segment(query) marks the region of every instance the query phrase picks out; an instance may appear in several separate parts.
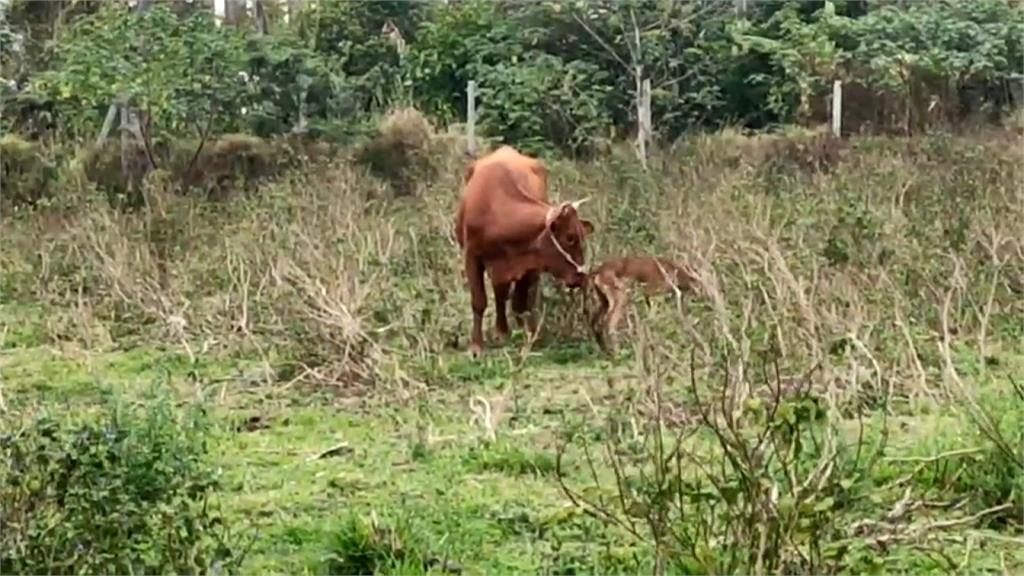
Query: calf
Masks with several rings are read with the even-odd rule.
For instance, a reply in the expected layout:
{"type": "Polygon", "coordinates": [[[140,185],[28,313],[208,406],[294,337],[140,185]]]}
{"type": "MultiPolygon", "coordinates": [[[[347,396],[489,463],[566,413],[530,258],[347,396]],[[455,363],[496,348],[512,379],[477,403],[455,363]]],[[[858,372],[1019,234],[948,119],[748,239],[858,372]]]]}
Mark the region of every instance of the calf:
{"type": "Polygon", "coordinates": [[[696,271],[688,265],[661,258],[644,255],[622,257],[605,261],[588,276],[587,284],[597,296],[598,307],[590,316],[589,321],[591,329],[600,347],[606,352],[610,351],[606,341],[606,334],[612,337],[612,350],[617,348],[616,333],[629,300],[631,287],[638,284],[643,286],[647,297],[666,292],[673,292],[679,297],[703,293],[703,285],[696,271]]]}

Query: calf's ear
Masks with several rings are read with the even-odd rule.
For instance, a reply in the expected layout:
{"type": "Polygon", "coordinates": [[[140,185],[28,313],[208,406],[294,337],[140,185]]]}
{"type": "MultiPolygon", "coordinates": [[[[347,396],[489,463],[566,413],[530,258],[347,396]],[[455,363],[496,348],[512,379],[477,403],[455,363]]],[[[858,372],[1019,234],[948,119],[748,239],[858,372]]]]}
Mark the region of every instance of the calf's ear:
{"type": "Polygon", "coordinates": [[[583,219],[581,222],[584,229],[586,235],[591,235],[595,229],[594,225],[591,221],[583,219]]]}

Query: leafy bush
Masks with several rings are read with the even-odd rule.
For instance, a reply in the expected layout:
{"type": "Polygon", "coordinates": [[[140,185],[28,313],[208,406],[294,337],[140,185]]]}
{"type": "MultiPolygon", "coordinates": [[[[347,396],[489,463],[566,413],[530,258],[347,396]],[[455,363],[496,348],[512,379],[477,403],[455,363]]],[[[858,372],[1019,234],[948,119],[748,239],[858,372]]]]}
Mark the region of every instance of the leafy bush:
{"type": "Polygon", "coordinates": [[[843,55],[848,75],[879,93],[898,98],[902,105],[890,111],[906,129],[926,124],[928,114],[945,120],[959,117],[963,110],[978,112],[988,108],[993,112],[1009,103],[1008,85],[1011,75],[1020,71],[1020,63],[1024,55],[1024,9],[1021,4],[996,0],[944,0],[939,2],[913,3],[904,6],[886,5],[871,11],[862,18],[843,22],[836,30],[835,37],[854,46],[843,55]]]}
{"type": "Polygon", "coordinates": [[[386,0],[381,2],[325,2],[308,5],[297,20],[297,32],[304,42],[332,65],[336,79],[343,79],[345,93],[351,98],[350,103],[357,114],[380,112],[394,104],[402,91],[401,79],[400,54],[381,32],[385,22],[392,21],[409,40],[417,24],[429,9],[427,3],[386,0]]]}
{"type": "Polygon", "coordinates": [[[7,573],[138,573],[207,571],[217,566],[233,571],[245,556],[211,499],[217,488],[217,473],[207,461],[209,426],[201,409],[177,412],[167,398],[140,408],[109,405],[98,415],[67,423],[44,415],[14,428],[8,426],[0,439],[0,449],[5,465],[0,471],[0,526],[0,571],[7,573]]]}
{"type": "Polygon", "coordinates": [[[514,65],[502,64],[482,69],[480,75],[481,112],[480,119],[483,130],[528,153],[539,154],[549,151],[549,146],[574,155],[586,154],[592,151],[596,140],[609,135],[610,120],[606,116],[607,107],[605,100],[612,90],[606,73],[595,65],[582,61],[565,62],[559,57],[535,52],[514,65]]]}
{"type": "Polygon", "coordinates": [[[92,138],[99,130],[109,105],[122,99],[146,112],[156,128],[173,134],[193,133],[208,122],[215,131],[236,130],[241,117],[236,113],[245,105],[246,83],[243,75],[246,65],[244,34],[230,27],[216,27],[212,15],[200,12],[181,18],[166,4],[156,4],[141,15],[121,3],[105,3],[96,13],[77,19],[55,46],[51,67],[32,77],[31,90],[54,103],[61,129],[79,137],[92,138]]]}

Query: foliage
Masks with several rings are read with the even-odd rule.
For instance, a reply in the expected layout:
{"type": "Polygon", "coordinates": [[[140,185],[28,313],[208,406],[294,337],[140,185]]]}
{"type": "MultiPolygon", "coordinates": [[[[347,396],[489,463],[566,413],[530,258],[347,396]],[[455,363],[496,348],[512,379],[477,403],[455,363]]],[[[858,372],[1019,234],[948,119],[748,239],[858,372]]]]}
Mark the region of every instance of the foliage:
{"type": "Polygon", "coordinates": [[[290,24],[278,23],[265,35],[246,28],[216,27],[207,11],[159,2],[141,15],[118,3],[75,3],[62,10],[15,9],[0,31],[6,42],[25,49],[5,53],[2,73],[22,82],[2,94],[8,125],[27,132],[52,131],[55,126],[77,138],[94,135],[110,102],[123,96],[150,114],[156,132],[193,135],[209,122],[213,132],[252,131],[263,137],[301,129],[336,140],[351,141],[368,124],[367,118],[395,108],[414,106],[442,125],[465,118],[467,82],[480,85],[480,122],[490,136],[534,152],[588,153],[607,136],[623,137],[635,130],[638,79],[650,79],[653,126],[660,139],[672,142],[687,131],[736,123],[758,129],[785,123],[814,124],[827,118],[826,93],[837,78],[851,86],[844,101],[851,130],[865,120],[879,127],[911,128],[978,114],[1003,115],[1013,102],[1010,86],[1021,67],[1024,8],[1007,0],[866,3],[851,0],[763,2],[738,15],[733,2],[663,2],[656,0],[503,3],[472,0],[446,5],[418,2],[320,2],[307,6],[290,24]],[[46,51],[33,35],[42,21],[57,40],[46,51]],[[397,27],[408,50],[401,54],[384,30],[397,27]]]}
{"type": "Polygon", "coordinates": [[[436,12],[434,17],[423,22],[417,34],[417,41],[411,45],[405,64],[405,74],[417,106],[426,113],[444,122],[451,122],[465,117],[466,103],[465,91],[469,81],[475,80],[479,70],[488,68],[502,62],[517,62],[525,49],[516,38],[516,21],[500,11],[498,3],[481,0],[470,0],[436,12]]]}
{"type": "Polygon", "coordinates": [[[581,61],[567,63],[555,56],[543,54],[529,54],[516,66],[498,65],[481,70],[481,124],[485,131],[499,136],[503,141],[531,154],[541,154],[547,150],[549,144],[572,154],[584,154],[591,152],[597,140],[607,135],[610,124],[603,112],[606,108],[604,101],[612,91],[605,74],[597,67],[581,61]]]}
{"type": "Polygon", "coordinates": [[[275,36],[263,36],[250,39],[248,47],[248,71],[253,83],[252,107],[249,111],[250,120],[249,125],[255,134],[265,136],[286,132],[300,126],[300,116],[306,118],[332,118],[344,113],[353,114],[356,108],[348,99],[349,93],[339,84],[344,82],[333,73],[323,56],[303,45],[302,41],[292,35],[282,33],[275,36]]]}
{"type": "Polygon", "coordinates": [[[409,37],[427,10],[428,3],[388,0],[362,3],[338,1],[316,3],[305,9],[298,20],[297,33],[310,48],[330,62],[335,73],[344,80],[354,99],[354,110],[359,113],[379,112],[389,108],[401,94],[400,56],[397,50],[382,33],[382,28],[389,21],[396,25],[404,36],[409,37]]]}
{"type": "Polygon", "coordinates": [[[217,488],[217,474],[207,461],[208,422],[199,408],[179,413],[165,397],[138,409],[109,404],[101,414],[69,422],[43,415],[13,428],[10,421],[0,440],[0,451],[6,464],[0,472],[0,494],[5,505],[0,510],[4,529],[0,535],[0,564],[4,573],[73,573],[196,572],[218,567],[233,571],[244,556],[210,498],[217,488]]]}
{"type": "Polygon", "coordinates": [[[847,56],[855,71],[859,69],[866,73],[865,81],[879,88],[897,91],[908,88],[908,82],[935,80],[957,87],[964,83],[1001,81],[1010,73],[1018,70],[1023,56],[1024,18],[1020,4],[996,0],[969,1],[963,0],[944,0],[939,2],[913,3],[904,8],[888,4],[868,13],[864,18],[848,21],[846,29],[839,32],[857,40],[857,44],[847,56]]]}
{"type": "Polygon", "coordinates": [[[244,108],[246,88],[244,75],[245,52],[244,35],[229,27],[217,27],[209,14],[197,13],[181,19],[167,5],[159,4],[139,15],[121,3],[107,3],[95,14],[76,20],[55,48],[52,67],[36,76],[32,82],[32,90],[54,101],[61,128],[80,138],[91,138],[97,133],[110,103],[124,101],[145,111],[158,129],[173,134],[194,133],[210,122],[214,130],[222,131],[234,129],[243,118],[237,113],[244,108]]]}
{"type": "Polygon", "coordinates": [[[835,7],[827,0],[810,22],[804,22],[799,5],[791,3],[786,4],[765,21],[757,24],[741,19],[731,27],[731,33],[741,54],[752,51],[765,55],[772,68],[751,76],[749,82],[767,84],[768,107],[781,122],[806,123],[811,113],[811,99],[822,92],[826,82],[835,77],[840,53],[829,31],[835,19],[835,7]]]}

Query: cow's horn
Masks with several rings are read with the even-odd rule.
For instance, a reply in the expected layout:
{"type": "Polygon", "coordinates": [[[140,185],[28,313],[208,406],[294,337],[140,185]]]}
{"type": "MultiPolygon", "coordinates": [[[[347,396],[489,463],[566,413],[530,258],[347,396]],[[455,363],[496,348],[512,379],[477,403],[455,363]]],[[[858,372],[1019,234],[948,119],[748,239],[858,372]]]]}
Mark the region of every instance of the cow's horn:
{"type": "Polygon", "coordinates": [[[550,226],[553,221],[557,218],[561,210],[564,206],[557,208],[553,207],[549,208],[545,218],[545,222],[546,226],[550,226]]]}
{"type": "Polygon", "coordinates": [[[591,197],[587,197],[580,200],[578,200],[571,202],[571,206],[572,205],[574,209],[578,210],[581,205],[589,201],[591,197]]]}

